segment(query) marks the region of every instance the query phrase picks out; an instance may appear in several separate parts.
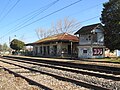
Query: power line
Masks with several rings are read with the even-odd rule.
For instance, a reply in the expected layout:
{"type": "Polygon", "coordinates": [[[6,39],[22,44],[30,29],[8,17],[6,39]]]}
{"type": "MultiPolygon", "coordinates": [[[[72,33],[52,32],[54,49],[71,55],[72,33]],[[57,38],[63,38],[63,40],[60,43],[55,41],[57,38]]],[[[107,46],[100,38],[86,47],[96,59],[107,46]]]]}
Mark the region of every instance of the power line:
{"type": "MultiPolygon", "coordinates": [[[[99,6],[100,5],[104,3],[100,3],[90,7],[88,7],[88,8],[81,10],[79,12],[76,12],[79,13],[79,12],[84,12],[88,10],[92,9],[99,6]]],[[[26,17],[27,16],[34,13],[35,12],[39,11],[42,8],[39,9],[29,13],[30,13],[24,16],[22,18],[18,19],[16,21],[12,22],[15,23],[16,21],[20,20],[26,17]]],[[[24,20],[24,22],[28,22],[24,20]]],[[[8,26],[9,24],[4,27],[8,26]]],[[[34,17],[34,16],[31,16],[31,17],[34,17]]],[[[72,13],[71,15],[73,15],[72,13]]],[[[11,25],[12,23],[10,23],[11,25]]],[[[76,14],[76,13],[73,13],[76,14]]],[[[18,27],[18,24],[17,24],[18,27]]],[[[22,24],[22,25],[24,25],[22,24]]],[[[19,26],[21,26],[19,25],[19,26]]],[[[28,19],[29,19],[29,18],[28,19]]],[[[27,19],[26,19],[27,20],[27,19]]],[[[31,19],[30,20],[31,20],[31,19]]],[[[29,20],[28,20],[29,21],[29,20]]],[[[22,22],[23,23],[23,22],[22,22]]]]}
{"type": "Polygon", "coordinates": [[[0,20],[1,21],[10,13],[19,2],[21,0],[17,0],[17,1],[8,11],[0,20]]]}
{"type": "Polygon", "coordinates": [[[80,12],[77,12],[70,15],[76,14],[75,15],[79,13],[84,12],[88,10],[92,9],[99,6],[103,4],[104,3],[101,3],[97,4],[93,6],[89,7],[79,11],[80,12]]]}
{"type": "Polygon", "coordinates": [[[27,23],[29,21],[36,17],[48,9],[59,1],[60,0],[57,0],[48,5],[45,9],[40,12],[36,13],[32,16],[30,18],[26,19],[26,22],[25,19],[23,23],[22,21],[22,24],[17,27],[18,28],[23,25],[27,23]]]}
{"type": "MultiPolygon", "coordinates": [[[[21,27],[16,30],[12,31],[15,32],[21,29],[34,23],[43,19],[47,17],[60,11],[73,5],[81,1],[82,0],[79,0],[75,2],[62,8],[51,13],[45,16],[43,16],[43,17],[36,20],[32,22],[21,27]]],[[[100,16],[96,16],[96,17],[91,18],[87,20],[81,22],[85,22],[96,18],[100,16]]]]}
{"type": "MultiPolygon", "coordinates": [[[[94,19],[99,17],[100,16],[97,16],[90,18],[86,20],[77,22],[77,23],[71,25],[68,27],[73,27],[80,24],[81,23],[83,23],[94,19]]],[[[61,30],[63,28],[58,28],[60,29],[55,29],[57,30],[61,30]]],[[[65,28],[64,26],[63,29],[65,28]]],[[[72,30],[71,32],[73,32],[72,30]]]]}
{"type": "MultiPolygon", "coordinates": [[[[70,26],[71,27],[75,26],[75,25],[89,21],[99,17],[100,16],[96,16],[91,18],[90,18],[86,20],[80,21],[76,23],[75,24],[70,26]]],[[[67,33],[71,33],[76,32],[74,30],[67,33]]],[[[58,29],[56,30],[58,30],[62,29],[60,28],[58,29]]],[[[1,37],[0,39],[2,39],[1,37]]],[[[63,26],[63,28],[64,28],[64,27],[63,26]]],[[[53,30],[53,32],[54,32],[54,31],[53,30]]]]}
{"type": "Polygon", "coordinates": [[[6,10],[10,2],[10,0],[9,0],[1,12],[0,17],[2,16],[2,15],[6,10]]]}
{"type": "MultiPolygon", "coordinates": [[[[95,19],[99,17],[100,16],[96,16],[91,18],[90,18],[86,20],[81,21],[75,24],[76,25],[80,23],[82,23],[95,19]]],[[[73,31],[75,30],[71,31],[69,32],[75,32],[73,31]]]]}
{"type": "MultiPolygon", "coordinates": [[[[33,11],[22,17],[8,24],[3,27],[0,28],[3,28],[14,23],[15,23],[20,20],[36,12],[36,13],[43,8],[45,7],[42,7],[38,9],[33,11]]],[[[82,11],[82,13],[86,11],[94,8],[99,6],[100,5],[104,3],[100,3],[98,4],[97,4],[93,6],[89,7],[79,11],[79,12],[77,12],[70,15],[76,14],[75,15],[80,12],[80,14],[82,11]]],[[[32,17],[32,16],[31,15],[31,17],[32,17]]]]}
{"type": "MultiPolygon", "coordinates": [[[[18,19],[0,28],[3,28],[14,23],[16,23],[16,22],[21,20],[29,16],[31,17],[32,17],[36,14],[40,12],[40,10],[46,7],[48,7],[56,2],[60,1],[58,0],[55,1],[45,6],[41,7],[40,8],[29,13],[18,19]],[[34,15],[32,15],[32,14],[33,14],[34,15]],[[30,16],[30,15],[31,15],[31,16],[30,16]]],[[[30,18],[25,19],[24,21],[28,19],[30,18]]]]}
{"type": "Polygon", "coordinates": [[[80,22],[81,23],[92,20],[99,17],[100,16],[96,16],[91,18],[80,22]]]}
{"type": "MultiPolygon", "coordinates": [[[[83,21],[80,21],[76,23],[69,26],[70,27],[76,26],[77,24],[83,23],[89,21],[99,17],[99,16],[96,16],[83,21]]],[[[73,33],[74,32],[74,30],[68,32],[68,33],[73,33]]],[[[59,30],[63,28],[60,28],[56,30],[59,30]]],[[[33,37],[29,37],[29,38],[33,38],[33,37]]],[[[54,32],[54,29],[53,32],[54,32]]],[[[64,27],[63,27],[64,28],[64,27]]],[[[26,39],[27,39],[27,38],[26,39]]]]}
{"type": "MultiPolygon", "coordinates": [[[[42,10],[41,12],[37,12],[40,11],[41,8],[37,10],[34,11],[35,12],[34,15],[31,16],[31,17],[26,19],[26,20],[24,20],[24,22],[23,21],[21,25],[19,25],[20,23],[15,26],[18,26],[18,27],[13,28],[16,29],[23,25],[48,9],[49,9],[50,7],[57,3],[59,0],[57,0],[45,6],[44,6],[45,9],[42,10]],[[19,25],[19,26],[18,25],[19,25]]],[[[11,32],[10,30],[13,30],[13,29],[10,29],[9,32],[2,36],[3,37],[11,32]]],[[[24,18],[23,16],[22,18],[24,18]]],[[[43,8],[43,7],[42,7],[43,8]]],[[[32,12],[31,12],[32,13],[32,12]]],[[[26,17],[26,16],[25,16],[26,17]]]]}
{"type": "MultiPolygon", "coordinates": [[[[19,28],[13,31],[14,32],[15,32],[25,27],[30,25],[43,19],[54,14],[67,8],[73,5],[78,3],[79,2],[83,0],[79,0],[66,6],[51,13],[45,16],[43,16],[43,17],[36,20],[32,22],[21,27],[20,28],[18,27],[19,28]]],[[[8,33],[1,37],[1,38],[10,33],[12,32],[8,32],[8,33]]]]}
{"type": "MultiPolygon", "coordinates": [[[[81,23],[83,23],[94,19],[99,17],[100,16],[97,16],[90,18],[86,20],[77,22],[77,23],[71,25],[68,27],[73,27],[79,25],[81,23]]],[[[64,27],[60,28],[56,29],[56,30],[60,30],[66,28],[64,27]]],[[[72,32],[74,31],[69,31],[72,32]]]]}
{"type": "MultiPolygon", "coordinates": [[[[69,26],[69,27],[73,27],[80,24],[81,23],[82,23],[95,19],[99,17],[100,16],[96,16],[82,21],[80,21],[78,22],[69,26]]],[[[55,29],[56,30],[61,30],[63,28],[63,29],[66,27],[63,27],[61,28],[55,29]]],[[[75,32],[73,31],[75,30],[71,31],[69,32],[75,32]]],[[[53,31],[55,30],[51,31],[51,32],[55,32],[53,31]]],[[[47,33],[48,33],[48,32],[47,31],[47,33]]]]}
{"type": "Polygon", "coordinates": [[[78,3],[79,2],[83,0],[79,0],[66,6],[51,13],[45,16],[43,16],[43,17],[36,20],[32,22],[21,27],[16,30],[13,31],[15,32],[25,27],[30,25],[43,19],[54,14],[67,8],[73,5],[78,3]]]}

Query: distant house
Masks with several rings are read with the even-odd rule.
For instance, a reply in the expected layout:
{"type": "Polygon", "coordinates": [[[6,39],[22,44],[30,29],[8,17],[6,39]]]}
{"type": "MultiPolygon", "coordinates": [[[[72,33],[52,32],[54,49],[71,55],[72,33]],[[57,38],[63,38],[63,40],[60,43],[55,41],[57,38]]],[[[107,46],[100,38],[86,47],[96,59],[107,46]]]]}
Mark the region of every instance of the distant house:
{"type": "Polygon", "coordinates": [[[78,30],[75,34],[79,34],[79,43],[78,50],[79,48],[78,53],[78,57],[81,58],[104,58],[105,55],[104,50],[105,52],[104,39],[104,30],[101,24],[99,23],[97,24],[96,24],[85,26],[78,30]]]}
{"type": "Polygon", "coordinates": [[[36,56],[51,57],[71,57],[71,55],[73,56],[77,55],[77,47],[79,40],[77,36],[76,38],[76,36],[65,33],[61,33],[63,34],[59,34],[51,36],[48,37],[37,41],[36,42],[27,44],[28,45],[32,45],[33,47],[33,55],[36,56]]]}

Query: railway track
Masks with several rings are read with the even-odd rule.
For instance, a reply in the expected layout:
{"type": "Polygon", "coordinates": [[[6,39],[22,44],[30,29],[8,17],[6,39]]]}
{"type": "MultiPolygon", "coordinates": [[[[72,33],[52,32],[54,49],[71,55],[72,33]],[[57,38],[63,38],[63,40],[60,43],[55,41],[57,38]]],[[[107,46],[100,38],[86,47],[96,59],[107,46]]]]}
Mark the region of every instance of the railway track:
{"type": "MultiPolygon", "coordinates": [[[[51,89],[50,88],[39,83],[35,81],[24,76],[20,74],[9,69],[5,67],[2,68],[12,74],[14,74],[14,76],[23,78],[24,79],[31,85],[34,85],[40,87],[38,88],[45,90],[43,89],[48,90],[53,90],[51,89]]],[[[29,71],[29,73],[30,73],[30,72],[29,71]]]]}
{"type": "MultiPolygon", "coordinates": [[[[93,72],[86,71],[82,70],[81,72],[81,70],[77,68],[77,69],[69,67],[70,68],[63,66],[65,67],[61,66],[55,66],[55,64],[53,65],[48,64],[48,63],[46,64],[35,62],[22,60],[16,59],[14,61],[12,57],[10,61],[10,57],[8,61],[7,60],[3,60],[2,62],[7,63],[23,68],[36,72],[49,75],[50,76],[54,77],[60,80],[63,80],[71,82],[84,87],[96,90],[104,90],[111,89],[111,87],[107,87],[103,85],[103,86],[97,84],[96,86],[95,83],[89,83],[85,81],[85,82],[81,80],[78,78],[76,78],[74,74],[70,75],[74,77],[75,78],[69,77],[70,76],[66,74],[66,76],[65,77],[60,74],[60,76],[58,73],[54,72],[56,69],[60,72],[61,69],[63,71],[61,72],[62,74],[64,70],[65,71],[78,74],[79,77],[79,74],[78,73],[86,75],[89,75],[91,77],[104,78],[109,80],[107,81],[112,80],[119,83],[120,77],[116,77],[116,76],[112,74],[112,75],[107,74],[103,73],[105,74],[101,74],[93,72]],[[49,68],[55,69],[54,70],[53,72],[51,69],[48,69],[49,68]],[[40,67],[44,67],[44,68],[40,69],[40,67]],[[17,65],[16,62],[19,62],[17,65]],[[48,68],[47,69],[44,69],[46,67],[48,68]],[[38,68],[39,66],[39,70],[38,68]]],[[[120,88],[118,87],[112,87],[113,89],[117,90],[120,88]]],[[[101,83],[100,80],[99,82],[101,83]]],[[[7,57],[6,59],[8,59],[7,57]]]]}
{"type": "MultiPolygon", "coordinates": [[[[15,67],[5,68],[7,70],[15,74],[15,75],[17,75],[21,77],[22,76],[22,77],[25,77],[25,80],[27,77],[23,76],[23,75],[18,75],[18,73],[21,73],[21,71],[17,72],[14,71],[14,70],[10,70],[15,68],[21,67],[19,69],[26,69],[26,70],[30,70],[30,71],[35,73],[36,72],[36,73],[40,73],[47,75],[57,78],[58,80],[63,80],[63,81],[71,82],[84,87],[86,87],[86,88],[90,88],[88,89],[89,90],[89,89],[93,89],[96,90],[97,89],[97,90],[107,90],[106,88],[103,88],[104,87],[96,86],[96,85],[92,85],[85,82],[79,81],[78,80],[74,80],[66,77],[62,77],[63,76],[56,75],[51,73],[48,73],[44,71],[45,72],[37,70],[28,67],[30,67],[22,66],[22,65],[18,65],[19,64],[12,63],[4,60],[0,60],[1,61],[8,64],[7,64],[14,65],[15,67]],[[16,67],[17,66],[17,67],[16,67]]],[[[50,88],[47,87],[48,89],[45,89],[45,90],[52,90],[53,88],[50,89],[50,88]]],[[[37,84],[39,86],[39,84],[37,84]]],[[[46,85],[45,88],[46,88],[46,85]]],[[[60,89],[57,89],[60,90],[60,89]]],[[[24,71],[25,72],[25,71],[24,71]]],[[[27,71],[28,72],[28,71],[27,71]]],[[[29,78],[28,78],[29,79],[29,78]]],[[[34,83],[34,82],[33,82],[34,83]]],[[[43,86],[43,85],[42,85],[43,86]]],[[[62,90],[62,89],[61,90],[62,90]]]]}
{"type": "Polygon", "coordinates": [[[13,58],[22,60],[35,62],[40,63],[44,63],[53,65],[57,65],[67,67],[75,68],[87,70],[96,71],[104,73],[108,73],[118,75],[120,75],[120,68],[116,67],[107,66],[103,65],[105,66],[90,64],[86,64],[81,62],[82,63],[72,63],[68,61],[69,62],[65,61],[66,62],[62,61],[49,60],[43,59],[45,60],[41,59],[33,58],[26,57],[22,57],[10,56],[6,56],[3,58],[13,58]]]}
{"type": "MultiPolygon", "coordinates": [[[[37,65],[41,67],[45,67],[57,69],[68,71],[75,73],[73,72],[78,73],[80,73],[86,75],[95,76],[101,78],[109,79],[117,81],[120,81],[120,77],[117,77],[117,75],[107,73],[103,73],[97,72],[98,73],[93,72],[95,70],[92,70],[92,73],[91,71],[85,70],[79,68],[79,69],[64,67],[62,67],[58,65],[56,66],[57,65],[52,65],[48,64],[35,62],[22,60],[13,58],[10,58],[4,57],[4,59],[14,60],[15,61],[24,63],[37,65]]],[[[118,75],[119,75],[119,74],[118,73],[118,75]]]]}
{"type": "MultiPolygon", "coordinates": [[[[55,78],[53,80],[58,79],[58,81],[56,82],[57,83],[59,80],[63,80],[63,81],[60,81],[60,83],[64,84],[65,82],[64,81],[66,81],[67,79],[58,76],[57,75],[49,74],[49,73],[41,72],[41,71],[38,71],[31,68],[28,68],[28,67],[24,67],[25,66],[17,65],[17,64],[14,64],[9,62],[6,62],[6,61],[1,61],[9,65],[2,66],[6,70],[13,74],[16,76],[22,77],[24,79],[27,80],[29,83],[33,85],[36,85],[40,87],[40,90],[42,89],[42,90],[64,90],[65,87],[64,88],[61,88],[61,86],[58,86],[58,87],[53,87],[51,85],[47,84],[47,85],[44,85],[44,84],[42,86],[41,81],[39,82],[39,80],[38,79],[41,79],[39,77],[42,77],[43,79],[45,79],[44,77],[45,77],[45,75],[49,75],[49,76],[47,76],[47,78],[46,78],[46,82],[48,82],[50,78],[51,79],[50,75],[51,76],[55,78]],[[32,77],[37,76],[39,78],[33,80],[33,78],[32,77]],[[27,72],[27,75],[25,73],[23,74],[23,72],[27,72]],[[19,72],[18,69],[19,69],[19,72]],[[29,71],[29,74],[28,71],[29,71]],[[8,67],[10,67],[8,68],[8,67]],[[39,77],[38,76],[39,75],[39,77]],[[32,79],[31,78],[32,78],[32,79]],[[48,85],[48,86],[47,85],[48,85]]],[[[71,84],[66,82],[66,85],[69,84],[71,88],[72,87],[73,89],[66,89],[66,90],[74,90],[74,89],[80,89],[80,90],[89,90],[89,89],[83,88],[78,86],[78,87],[74,88],[75,85],[71,85],[71,84]]],[[[71,82],[71,81],[68,81],[71,82]]],[[[2,63],[3,64],[3,63],[2,63]]],[[[74,81],[74,80],[73,80],[74,81]]],[[[83,83],[82,83],[83,84],[83,83]]],[[[85,84],[86,85],[86,84],[85,84]]],[[[84,86],[84,85],[83,85],[84,86]]],[[[88,87],[88,86],[87,87],[88,87]]],[[[97,88],[97,87],[96,88],[97,88]]]]}

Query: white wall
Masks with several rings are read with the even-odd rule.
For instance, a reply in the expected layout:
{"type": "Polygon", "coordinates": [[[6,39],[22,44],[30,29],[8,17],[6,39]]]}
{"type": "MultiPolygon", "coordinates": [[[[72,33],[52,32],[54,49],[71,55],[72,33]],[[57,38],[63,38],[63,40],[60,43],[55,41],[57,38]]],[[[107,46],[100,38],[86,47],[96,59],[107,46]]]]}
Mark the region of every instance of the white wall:
{"type": "Polygon", "coordinates": [[[104,34],[102,30],[98,29],[96,29],[97,35],[97,37],[98,43],[104,45],[104,34]]]}
{"type": "Polygon", "coordinates": [[[79,52],[78,52],[78,56],[79,58],[104,58],[105,55],[104,50],[105,50],[105,47],[104,46],[78,46],[79,52]],[[95,52],[93,51],[93,49],[97,48],[97,51],[95,52]],[[84,52],[85,50],[87,50],[87,52],[84,52]],[[93,54],[93,52],[95,53],[93,54]],[[96,53],[96,55],[94,55],[96,53]],[[101,51],[98,51],[101,50],[101,51]],[[98,55],[97,55],[98,54],[98,55]],[[100,55],[101,54],[101,55],[100,55]]]}
{"type": "Polygon", "coordinates": [[[80,36],[79,39],[79,45],[84,45],[97,44],[104,45],[104,35],[103,31],[99,29],[96,29],[90,32],[93,32],[93,34],[91,33],[92,34],[82,35],[78,35],[80,36]],[[96,41],[93,40],[96,38],[96,41]],[[98,35],[95,37],[93,36],[98,35]],[[95,33],[97,34],[94,34],[95,33]]]}
{"type": "Polygon", "coordinates": [[[92,52],[90,47],[82,47],[78,46],[78,50],[79,48],[78,53],[78,57],[81,58],[92,58],[91,52],[92,54],[92,52]],[[87,50],[87,53],[84,53],[84,50],[87,50]]]}
{"type": "Polygon", "coordinates": [[[79,45],[90,44],[91,44],[92,38],[92,36],[90,35],[80,35],[79,40],[79,45]]]}
{"type": "Polygon", "coordinates": [[[120,50],[117,50],[117,57],[120,57],[120,50]]]}

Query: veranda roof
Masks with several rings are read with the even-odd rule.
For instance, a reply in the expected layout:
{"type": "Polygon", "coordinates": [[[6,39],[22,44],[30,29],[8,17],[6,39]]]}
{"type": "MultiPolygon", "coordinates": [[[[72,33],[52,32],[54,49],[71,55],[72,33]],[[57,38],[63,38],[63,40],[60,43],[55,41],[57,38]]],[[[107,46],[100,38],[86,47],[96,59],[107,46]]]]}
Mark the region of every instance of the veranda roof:
{"type": "Polygon", "coordinates": [[[27,45],[31,45],[44,43],[55,42],[60,41],[65,42],[63,41],[70,42],[79,42],[78,36],[77,38],[76,36],[66,33],[61,33],[63,34],[59,34],[47,37],[43,39],[37,41],[33,43],[25,44],[27,45]]]}

